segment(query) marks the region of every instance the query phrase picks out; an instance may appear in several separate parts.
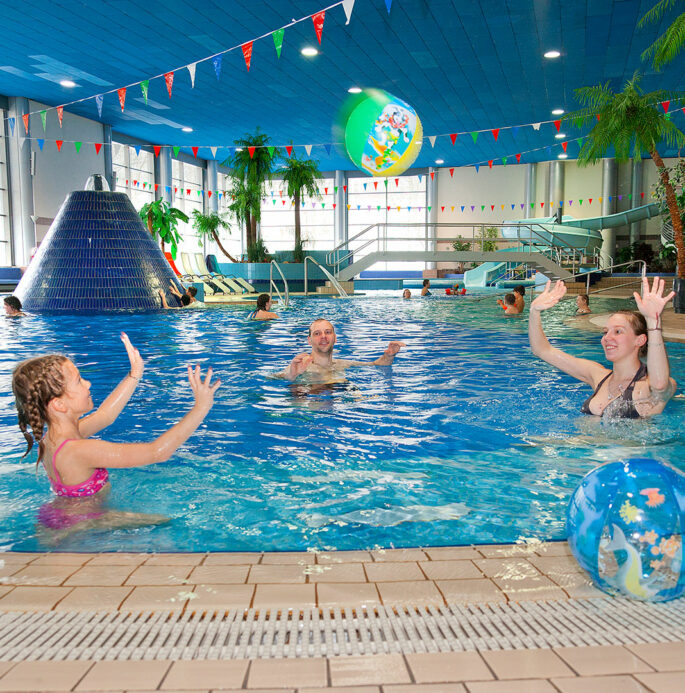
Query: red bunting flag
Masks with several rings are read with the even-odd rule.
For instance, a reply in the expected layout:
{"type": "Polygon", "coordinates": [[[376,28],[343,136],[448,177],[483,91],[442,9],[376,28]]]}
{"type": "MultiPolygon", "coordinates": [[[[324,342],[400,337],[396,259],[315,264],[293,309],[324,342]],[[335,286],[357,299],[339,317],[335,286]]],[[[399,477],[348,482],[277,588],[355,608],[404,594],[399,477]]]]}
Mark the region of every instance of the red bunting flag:
{"type": "Polygon", "coordinates": [[[344,192],[348,191],[347,190],[347,185],[344,185],[343,188],[344,192]]]}
{"type": "Polygon", "coordinates": [[[186,194],[189,195],[190,195],[191,191],[190,189],[186,189],[186,194]]]}
{"type": "Polygon", "coordinates": [[[544,208],[544,202],[539,203],[541,204],[541,208],[544,208]]]}
{"type": "Polygon", "coordinates": [[[63,108],[64,107],[61,106],[57,107],[57,112],[60,128],[62,127],[63,119],[63,108]]]}
{"type": "Polygon", "coordinates": [[[29,114],[27,113],[22,116],[23,121],[26,133],[28,136],[29,128],[29,114]]]}
{"type": "Polygon", "coordinates": [[[556,120],[555,119],[554,124],[558,132],[560,131],[561,121],[562,120],[556,120]]]}
{"type": "Polygon", "coordinates": [[[337,203],[333,203],[333,208],[335,209],[337,205],[337,203]]]}
{"type": "Polygon", "coordinates": [[[489,168],[492,168],[493,166],[493,161],[495,160],[489,160],[488,162],[489,168]]]}
{"type": "Polygon", "coordinates": [[[174,73],[173,71],[166,73],[165,72],[164,77],[169,96],[170,99],[172,94],[172,89],[174,78],[174,73]]]}
{"type": "Polygon", "coordinates": [[[600,114],[596,114],[596,118],[599,123],[600,120],[600,114]]]}
{"type": "Polygon", "coordinates": [[[663,108],[665,113],[668,113],[669,108],[670,104],[670,100],[666,100],[666,101],[661,102],[661,104],[663,108]]]}
{"type": "Polygon", "coordinates": [[[399,183],[399,178],[395,178],[396,187],[398,187],[399,183]]]}
{"type": "Polygon", "coordinates": [[[450,176],[453,177],[454,171],[455,169],[453,168],[448,169],[450,170],[450,176]]]}
{"type": "Polygon", "coordinates": [[[198,147],[196,146],[191,147],[192,150],[195,158],[197,158],[198,151],[198,147]]]}
{"type": "Polygon", "coordinates": [[[94,143],[95,148],[96,152],[96,155],[99,155],[102,145],[102,143],[94,143]]]}
{"type": "Polygon", "coordinates": [[[441,206],[441,211],[444,212],[445,208],[445,206],[441,206]]]}
{"type": "Polygon", "coordinates": [[[326,187],[325,187],[325,193],[327,196],[328,192],[328,188],[326,187]]]}
{"type": "Polygon", "coordinates": [[[374,189],[377,190],[378,181],[374,181],[374,189]]]}
{"type": "Polygon", "coordinates": [[[122,112],[124,111],[125,102],[126,96],[126,87],[122,87],[117,90],[118,97],[122,112]]]}
{"type": "Polygon", "coordinates": [[[248,149],[251,160],[252,159],[254,155],[256,148],[255,146],[249,146],[248,149]]]}
{"type": "Polygon", "coordinates": [[[322,32],[323,28],[325,14],[325,10],[323,10],[313,15],[312,14],[312,19],[319,44],[321,45],[322,32]]]}
{"type": "Polygon", "coordinates": [[[250,42],[246,43],[241,46],[244,58],[246,65],[248,73],[249,72],[252,53],[253,43],[251,40],[250,42]]]}
{"type": "Polygon", "coordinates": [[[494,211],[494,204],[492,204],[491,207],[491,211],[494,211]]]}
{"type": "Polygon", "coordinates": [[[289,158],[292,155],[293,147],[292,145],[289,145],[285,147],[289,158]]]}
{"type": "Polygon", "coordinates": [[[589,198],[589,204],[592,204],[592,199],[594,198],[589,198]]]}
{"type": "Polygon", "coordinates": [[[643,197],[644,199],[644,194],[646,193],[642,192],[640,194],[642,199],[643,197]]]}
{"type": "Polygon", "coordinates": [[[63,141],[61,140],[57,140],[56,143],[56,145],[58,149],[58,151],[62,151],[61,150],[63,144],[63,141]]]}
{"type": "Polygon", "coordinates": [[[491,130],[491,131],[496,142],[498,140],[499,130],[499,128],[491,130]]]}
{"type": "Polygon", "coordinates": [[[517,163],[520,163],[521,155],[520,153],[517,153],[516,156],[517,163]]]}
{"type": "Polygon", "coordinates": [[[208,191],[207,192],[208,198],[211,198],[212,194],[212,191],[210,190],[208,191]]]}
{"type": "Polygon", "coordinates": [[[451,135],[450,133],[450,138],[453,146],[455,143],[457,138],[457,134],[456,133],[452,133],[451,135]]]}
{"type": "Polygon", "coordinates": [[[564,152],[568,151],[567,150],[567,146],[568,142],[564,141],[566,142],[562,142],[562,147],[564,152]]]}
{"type": "Polygon", "coordinates": [[[161,151],[161,146],[155,145],[153,145],[153,149],[154,151],[155,157],[158,157],[161,151]]]}
{"type": "Polygon", "coordinates": [[[434,179],[435,172],[430,172],[430,173],[431,180],[435,180],[434,179]]]}
{"type": "Polygon", "coordinates": [[[392,208],[388,205],[387,208],[388,211],[392,208]]]}
{"type": "Polygon", "coordinates": [[[154,189],[155,189],[155,193],[156,192],[159,186],[159,184],[155,184],[154,189]]]}

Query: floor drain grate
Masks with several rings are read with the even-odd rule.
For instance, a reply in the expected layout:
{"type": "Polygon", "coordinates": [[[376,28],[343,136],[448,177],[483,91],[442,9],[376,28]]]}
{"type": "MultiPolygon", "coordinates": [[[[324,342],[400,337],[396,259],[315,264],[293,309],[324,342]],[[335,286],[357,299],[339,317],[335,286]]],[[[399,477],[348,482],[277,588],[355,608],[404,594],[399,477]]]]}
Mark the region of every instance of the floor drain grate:
{"type": "Polygon", "coordinates": [[[41,613],[11,612],[0,614],[0,661],[53,660],[150,660],[315,657],[400,653],[543,648],[562,646],[612,645],[685,640],[685,599],[658,605],[617,599],[594,599],[493,604],[312,609],[298,611],[256,610],[209,612],[55,612],[41,613]]]}

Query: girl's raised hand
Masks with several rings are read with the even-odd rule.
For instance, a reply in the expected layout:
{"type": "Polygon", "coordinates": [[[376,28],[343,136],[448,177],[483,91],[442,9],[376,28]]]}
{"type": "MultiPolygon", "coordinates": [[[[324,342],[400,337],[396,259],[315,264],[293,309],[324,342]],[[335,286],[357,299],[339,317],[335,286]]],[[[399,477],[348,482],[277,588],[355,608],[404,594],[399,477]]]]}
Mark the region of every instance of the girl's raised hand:
{"type": "Polygon", "coordinates": [[[221,384],[219,379],[215,383],[211,383],[212,371],[211,367],[208,368],[206,377],[202,381],[200,365],[196,365],[194,368],[188,365],[188,379],[195,398],[196,404],[208,411],[212,407],[214,399],[214,394],[221,384]]]}
{"type": "Polygon", "coordinates": [[[638,311],[647,319],[651,319],[657,321],[665,306],[674,296],[675,292],[670,292],[667,296],[663,296],[664,286],[664,280],[656,276],[650,289],[648,277],[643,277],[642,296],[636,292],[633,293],[636,302],[638,311]]]}
{"type": "Polygon", "coordinates": [[[558,280],[552,288],[551,284],[551,280],[548,280],[545,289],[531,304],[531,310],[543,311],[556,305],[563,297],[566,294],[567,288],[565,284],[562,280],[558,280]]]}
{"type": "Polygon", "coordinates": [[[133,347],[127,334],[122,331],[121,338],[127,352],[131,366],[130,373],[132,377],[138,380],[142,377],[144,369],[144,363],[138,350],[133,347]]]}

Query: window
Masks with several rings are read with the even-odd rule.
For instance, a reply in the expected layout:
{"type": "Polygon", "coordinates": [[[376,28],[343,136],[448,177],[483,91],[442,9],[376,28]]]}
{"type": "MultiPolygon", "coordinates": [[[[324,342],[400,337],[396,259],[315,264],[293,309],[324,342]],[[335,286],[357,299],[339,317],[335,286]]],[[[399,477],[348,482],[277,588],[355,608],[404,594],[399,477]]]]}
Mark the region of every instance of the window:
{"type": "Polygon", "coordinates": [[[116,191],[126,193],[137,211],[145,204],[154,201],[154,154],[140,147],[136,148],[126,144],[118,143],[113,143],[113,150],[112,157],[113,169],[116,175],[116,191]]]}
{"type": "MultiPolygon", "coordinates": [[[[9,206],[9,184],[8,161],[8,138],[5,136],[0,137],[0,265],[12,265],[12,253],[10,229],[9,206]]],[[[7,127],[7,114],[5,110],[0,109],[0,117],[3,129],[7,127]]],[[[0,134],[5,135],[6,133],[0,131],[0,134]]]]}
{"type": "Polygon", "coordinates": [[[179,246],[180,251],[190,253],[203,252],[203,247],[199,244],[197,235],[193,227],[193,210],[204,211],[203,187],[203,170],[201,166],[176,159],[172,159],[172,194],[173,206],[182,211],[189,217],[188,223],[179,221],[178,228],[181,239],[179,246]]]}

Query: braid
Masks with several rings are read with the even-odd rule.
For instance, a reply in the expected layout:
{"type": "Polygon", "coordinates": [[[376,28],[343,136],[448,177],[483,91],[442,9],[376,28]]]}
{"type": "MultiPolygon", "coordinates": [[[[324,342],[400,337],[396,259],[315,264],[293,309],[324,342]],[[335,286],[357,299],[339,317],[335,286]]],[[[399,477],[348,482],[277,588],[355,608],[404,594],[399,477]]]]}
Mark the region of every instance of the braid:
{"type": "Polygon", "coordinates": [[[37,464],[42,460],[45,451],[44,436],[44,429],[48,421],[48,405],[51,400],[62,395],[64,391],[64,380],[61,368],[68,358],[60,355],[48,355],[27,360],[17,365],[13,372],[12,385],[18,416],[18,424],[27,442],[27,449],[23,457],[29,454],[36,440],[39,445],[39,452],[37,464]],[[32,429],[30,434],[26,428],[32,429]]]}

